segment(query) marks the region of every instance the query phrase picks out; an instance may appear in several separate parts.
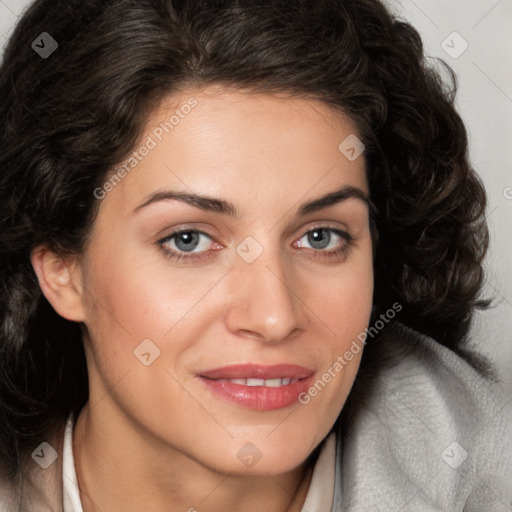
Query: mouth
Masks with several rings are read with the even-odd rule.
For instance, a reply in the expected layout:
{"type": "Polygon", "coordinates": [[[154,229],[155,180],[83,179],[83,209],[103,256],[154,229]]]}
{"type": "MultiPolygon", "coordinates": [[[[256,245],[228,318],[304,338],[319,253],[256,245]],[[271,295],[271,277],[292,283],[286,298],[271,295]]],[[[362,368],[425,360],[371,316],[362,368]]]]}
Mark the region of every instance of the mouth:
{"type": "Polygon", "coordinates": [[[266,411],[283,408],[298,402],[298,396],[309,388],[315,374],[313,370],[301,366],[285,364],[269,366],[248,364],[244,365],[235,365],[204,371],[197,375],[206,387],[217,396],[239,406],[261,411],[266,411]]]}

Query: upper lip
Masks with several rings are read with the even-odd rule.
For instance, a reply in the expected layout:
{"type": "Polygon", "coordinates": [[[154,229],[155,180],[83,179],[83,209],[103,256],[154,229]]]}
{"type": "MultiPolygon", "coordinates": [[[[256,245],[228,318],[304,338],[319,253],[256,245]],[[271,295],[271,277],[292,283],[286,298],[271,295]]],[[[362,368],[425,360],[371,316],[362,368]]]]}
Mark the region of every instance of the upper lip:
{"type": "Polygon", "coordinates": [[[287,378],[296,378],[300,379],[308,377],[315,372],[310,369],[301,366],[289,364],[266,365],[252,364],[237,364],[200,372],[199,376],[211,379],[232,379],[253,378],[266,379],[287,378]]]}

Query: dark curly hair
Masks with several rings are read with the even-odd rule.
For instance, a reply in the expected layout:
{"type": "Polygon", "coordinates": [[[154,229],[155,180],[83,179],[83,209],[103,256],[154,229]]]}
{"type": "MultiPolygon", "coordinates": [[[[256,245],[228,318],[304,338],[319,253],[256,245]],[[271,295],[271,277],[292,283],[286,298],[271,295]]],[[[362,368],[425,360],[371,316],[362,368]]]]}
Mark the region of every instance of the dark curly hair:
{"type": "MultiPolygon", "coordinates": [[[[13,477],[19,473],[24,452],[35,447],[61,418],[80,410],[88,398],[88,382],[80,325],[59,317],[43,296],[30,261],[31,251],[41,243],[62,254],[81,253],[99,206],[93,192],[133,149],[151,112],[166,95],[213,84],[271,94],[283,92],[318,100],[349,115],[358,127],[366,148],[365,155],[375,231],[375,312],[381,311],[397,301],[403,308],[400,318],[410,327],[434,338],[437,342],[463,354],[474,308],[487,305],[478,296],[483,280],[482,262],[489,239],[484,217],[486,202],[484,189],[468,160],[466,129],[453,104],[457,84],[453,71],[441,61],[442,71],[427,64],[417,30],[394,16],[377,0],[36,0],[22,17],[8,43],[0,70],[0,403],[0,465],[13,477]],[[48,32],[59,44],[54,54],[44,59],[30,45],[42,32],[48,32]]],[[[370,342],[360,367],[371,362],[370,342]]]]}

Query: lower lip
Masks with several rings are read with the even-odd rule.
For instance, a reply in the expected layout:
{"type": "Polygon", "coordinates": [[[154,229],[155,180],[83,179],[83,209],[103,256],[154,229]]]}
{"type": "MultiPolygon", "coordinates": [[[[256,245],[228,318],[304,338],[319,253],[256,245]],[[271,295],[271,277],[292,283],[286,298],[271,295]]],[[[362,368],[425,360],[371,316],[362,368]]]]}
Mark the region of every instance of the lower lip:
{"type": "Polygon", "coordinates": [[[217,380],[208,379],[204,377],[199,377],[210,390],[227,400],[243,407],[261,411],[266,411],[284,408],[298,402],[298,398],[300,394],[308,390],[315,374],[291,384],[278,387],[249,386],[227,382],[221,382],[217,380]]]}

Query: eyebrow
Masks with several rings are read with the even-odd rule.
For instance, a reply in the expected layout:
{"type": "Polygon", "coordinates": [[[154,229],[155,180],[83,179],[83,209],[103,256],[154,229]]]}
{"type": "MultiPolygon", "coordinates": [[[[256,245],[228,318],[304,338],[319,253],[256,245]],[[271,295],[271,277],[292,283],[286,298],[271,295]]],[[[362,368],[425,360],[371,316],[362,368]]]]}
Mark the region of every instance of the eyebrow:
{"type": "MultiPolygon", "coordinates": [[[[240,214],[233,204],[225,200],[198,194],[181,192],[169,190],[163,190],[150,194],[143,202],[133,210],[133,214],[152,204],[160,201],[177,200],[206,211],[227,215],[233,217],[240,217],[240,214]]],[[[361,189],[353,186],[345,186],[337,190],[332,192],[301,205],[296,212],[296,216],[304,216],[352,198],[358,199],[369,204],[369,198],[361,189]]]]}

